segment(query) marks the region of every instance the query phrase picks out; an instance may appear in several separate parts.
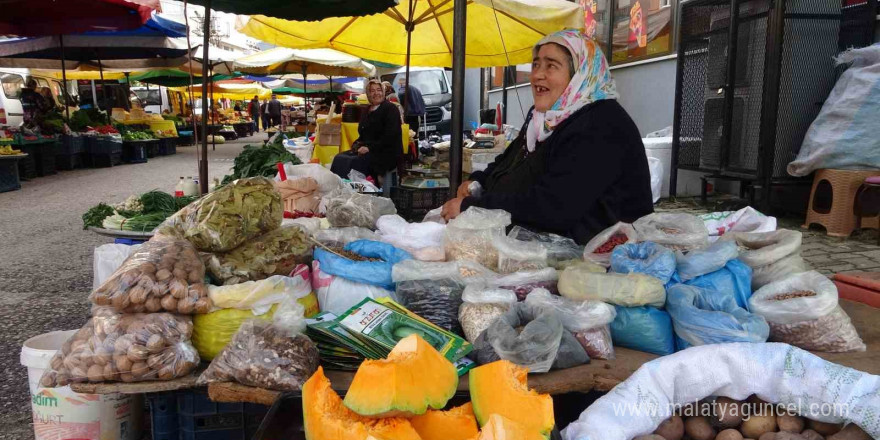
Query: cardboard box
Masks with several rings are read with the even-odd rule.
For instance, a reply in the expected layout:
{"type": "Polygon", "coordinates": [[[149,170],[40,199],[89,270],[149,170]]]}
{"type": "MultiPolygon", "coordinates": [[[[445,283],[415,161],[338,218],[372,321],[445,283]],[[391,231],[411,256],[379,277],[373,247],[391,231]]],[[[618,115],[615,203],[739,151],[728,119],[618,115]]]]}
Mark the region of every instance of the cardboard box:
{"type": "Polygon", "coordinates": [[[487,149],[482,148],[478,149],[471,149],[467,148],[463,149],[462,170],[466,173],[470,173],[474,172],[473,167],[473,157],[475,154],[490,153],[494,153],[498,154],[503,153],[507,145],[504,136],[496,136],[495,141],[495,148],[487,149]]]}
{"type": "Polygon", "coordinates": [[[335,123],[322,123],[318,125],[318,144],[324,146],[341,146],[341,124],[335,123]]]}

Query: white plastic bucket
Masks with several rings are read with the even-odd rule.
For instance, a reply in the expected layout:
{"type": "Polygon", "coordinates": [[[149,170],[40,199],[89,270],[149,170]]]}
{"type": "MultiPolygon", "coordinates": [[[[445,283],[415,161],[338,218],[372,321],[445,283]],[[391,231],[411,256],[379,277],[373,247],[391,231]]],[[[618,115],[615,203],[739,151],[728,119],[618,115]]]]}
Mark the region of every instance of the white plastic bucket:
{"type": "Polygon", "coordinates": [[[136,440],[141,438],[141,420],[143,412],[143,398],[139,395],[106,394],[100,395],[75,393],[67,386],[59,388],[43,388],[39,386],[39,381],[45,369],[49,367],[51,358],[77,330],[51,332],[28,339],[23,345],[20,357],[21,364],[28,368],[28,380],[31,397],[35,440],[136,440]]]}

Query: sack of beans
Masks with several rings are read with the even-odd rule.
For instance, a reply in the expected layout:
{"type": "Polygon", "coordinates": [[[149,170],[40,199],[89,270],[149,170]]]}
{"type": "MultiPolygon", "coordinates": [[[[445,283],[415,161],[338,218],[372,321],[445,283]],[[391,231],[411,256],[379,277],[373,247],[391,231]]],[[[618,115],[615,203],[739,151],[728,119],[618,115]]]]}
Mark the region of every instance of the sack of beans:
{"type": "Polygon", "coordinates": [[[189,374],[199,364],[199,356],[190,342],[193,325],[190,317],[165,313],[133,314],[121,314],[105,307],[95,308],[92,318],[66,342],[50,362],[50,366],[41,378],[40,385],[44,387],[58,387],[81,382],[134,382],[154,380],[168,380],[189,374]]]}
{"type": "Polygon", "coordinates": [[[115,272],[91,294],[90,299],[96,306],[109,306],[120,312],[128,313],[157,312],[167,312],[184,314],[207,313],[213,308],[204,281],[205,267],[193,245],[186,240],[162,236],[158,236],[143,244],[138,250],[131,254],[115,272]]]}
{"type": "Polygon", "coordinates": [[[586,244],[583,255],[585,260],[602,265],[607,268],[610,264],[611,256],[612,252],[617,246],[628,243],[633,243],[638,241],[638,235],[632,225],[627,223],[620,222],[602,231],[598,234],[586,244]]]}
{"type": "Polygon", "coordinates": [[[501,210],[493,210],[476,207],[471,207],[447,224],[444,246],[446,257],[448,261],[468,260],[476,262],[492,270],[497,270],[499,253],[493,242],[495,238],[504,237],[506,228],[511,222],[511,216],[508,212],[501,210]]]}
{"type": "Polygon", "coordinates": [[[595,300],[628,307],[651,305],[657,307],[663,307],[666,300],[666,291],[662,282],[653,276],[637,273],[622,274],[616,273],[598,273],[585,266],[577,265],[564,269],[559,277],[558,287],[560,295],[575,300],[595,300]]]}
{"type": "Polygon", "coordinates": [[[460,307],[458,317],[465,337],[470,343],[475,343],[479,336],[491,325],[494,320],[509,310],[511,306],[517,302],[516,294],[510,290],[502,289],[481,283],[467,285],[462,294],[462,303],[460,307]]]}
{"type": "Polygon", "coordinates": [[[584,349],[590,358],[603,359],[614,359],[614,352],[609,325],[615,318],[616,314],[614,306],[598,301],[577,301],[554,295],[544,289],[535,289],[525,300],[525,304],[532,304],[553,309],[559,317],[565,330],[571,332],[584,349]]]}
{"type": "Polygon", "coordinates": [[[786,279],[768,284],[754,293],[750,300],[750,311],[764,317],[770,325],[770,341],[783,342],[809,350],[831,352],[865,351],[866,347],[845,311],[839,306],[837,288],[826,276],[814,271],[793,275],[786,279]]]}
{"type": "Polygon", "coordinates": [[[652,213],[635,221],[633,225],[639,236],[639,241],[650,241],[664,246],[674,250],[680,250],[684,252],[705,247],[709,244],[708,232],[703,221],[694,215],[683,213],[652,213]]]}
{"type": "Polygon", "coordinates": [[[757,290],[769,283],[783,279],[791,275],[811,270],[809,266],[801,256],[802,233],[797,231],[781,229],[772,232],[756,233],[737,232],[724,235],[721,240],[735,242],[740,249],[739,258],[753,269],[752,289],[757,290]]]}

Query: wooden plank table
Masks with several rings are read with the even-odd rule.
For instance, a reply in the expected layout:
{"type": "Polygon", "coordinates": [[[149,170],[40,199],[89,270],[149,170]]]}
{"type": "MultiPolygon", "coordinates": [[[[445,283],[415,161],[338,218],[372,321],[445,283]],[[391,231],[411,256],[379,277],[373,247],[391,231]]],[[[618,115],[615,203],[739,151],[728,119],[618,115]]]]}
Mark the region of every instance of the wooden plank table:
{"type": "MultiPolygon", "coordinates": [[[[529,375],[529,387],[541,393],[560,394],[571,392],[608,391],[627,378],[645,363],[660,357],[649,353],[622,348],[615,348],[616,359],[612,360],[593,360],[588,364],[566,369],[529,375]]],[[[880,309],[841,299],[841,306],[848,313],[867,347],[867,351],[850,353],[814,353],[826,360],[875,375],[880,375],[880,309]]],[[[170,381],[131,383],[117,383],[74,384],[70,387],[76,392],[97,394],[114,393],[132,394],[168,391],[194,387],[197,374],[170,381]]],[[[235,383],[213,383],[208,386],[209,397],[215,402],[246,402],[271,405],[282,392],[245,386],[235,383]]],[[[347,391],[354,376],[354,372],[324,370],[333,388],[339,392],[347,391]]],[[[458,391],[467,393],[468,389],[468,376],[460,377],[458,391]]]]}

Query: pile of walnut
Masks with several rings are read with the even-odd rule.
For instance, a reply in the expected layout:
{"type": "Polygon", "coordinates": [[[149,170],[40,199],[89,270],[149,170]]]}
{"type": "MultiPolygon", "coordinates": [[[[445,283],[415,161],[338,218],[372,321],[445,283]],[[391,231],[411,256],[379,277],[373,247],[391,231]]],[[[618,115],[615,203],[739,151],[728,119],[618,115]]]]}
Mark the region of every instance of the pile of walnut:
{"type": "Polygon", "coordinates": [[[632,440],[749,440],[871,440],[871,437],[855,424],[846,425],[825,423],[787,413],[753,396],[745,401],[739,401],[724,397],[718,397],[713,405],[709,402],[700,402],[699,407],[693,404],[683,407],[680,412],[660,424],[653,434],[640,436],[632,440]],[[746,418],[743,414],[752,414],[746,418]]]}
{"type": "Polygon", "coordinates": [[[66,342],[50,362],[50,367],[41,378],[40,384],[44,387],[64,386],[71,383],[116,381],[131,382],[154,380],[168,380],[189,374],[199,363],[198,353],[190,343],[193,325],[190,317],[162,313],[146,314],[119,314],[107,308],[97,308],[91,319],[66,342]]]}
{"type": "Polygon", "coordinates": [[[92,302],[99,306],[110,306],[118,311],[127,313],[158,312],[163,311],[182,314],[207,313],[213,308],[204,281],[205,267],[194,246],[187,241],[160,236],[152,239],[144,244],[123,262],[113,275],[94,291],[91,296],[92,302]]]}

